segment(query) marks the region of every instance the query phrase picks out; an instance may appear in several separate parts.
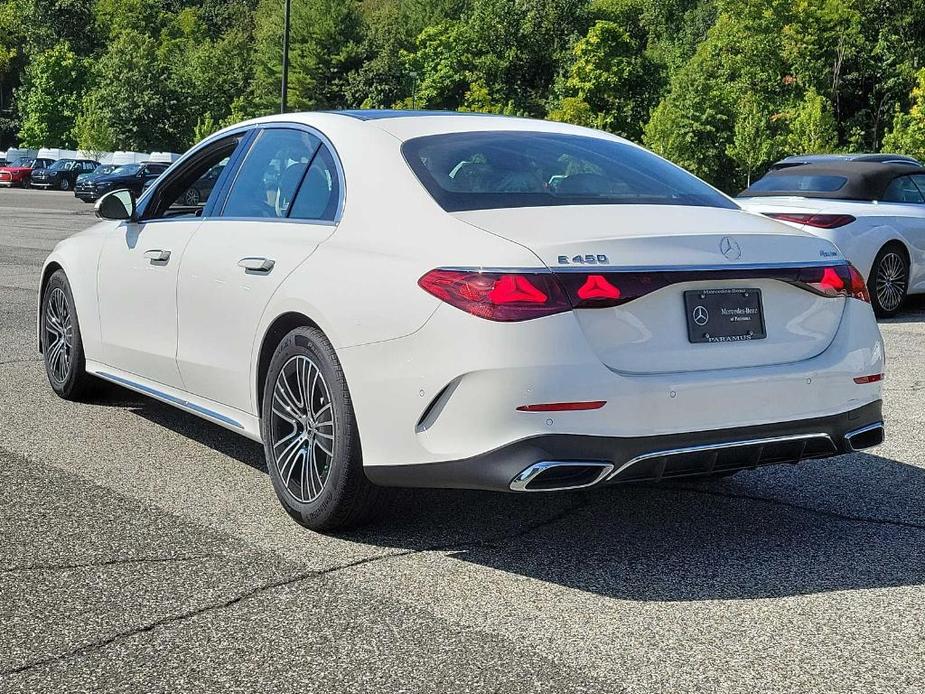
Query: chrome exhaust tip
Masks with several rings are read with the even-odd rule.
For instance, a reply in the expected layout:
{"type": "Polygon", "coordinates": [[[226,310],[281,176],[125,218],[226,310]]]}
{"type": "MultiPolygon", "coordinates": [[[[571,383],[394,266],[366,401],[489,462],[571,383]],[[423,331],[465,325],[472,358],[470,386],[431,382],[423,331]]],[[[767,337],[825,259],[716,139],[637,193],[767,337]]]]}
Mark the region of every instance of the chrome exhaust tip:
{"type": "Polygon", "coordinates": [[[511,491],[524,492],[559,491],[577,489],[593,486],[607,477],[615,467],[612,463],[593,461],[540,461],[529,466],[519,473],[509,484],[511,491]]]}
{"type": "Polygon", "coordinates": [[[883,422],[878,422],[847,433],[844,438],[849,451],[857,451],[873,447],[883,443],[885,436],[885,432],[883,422]]]}

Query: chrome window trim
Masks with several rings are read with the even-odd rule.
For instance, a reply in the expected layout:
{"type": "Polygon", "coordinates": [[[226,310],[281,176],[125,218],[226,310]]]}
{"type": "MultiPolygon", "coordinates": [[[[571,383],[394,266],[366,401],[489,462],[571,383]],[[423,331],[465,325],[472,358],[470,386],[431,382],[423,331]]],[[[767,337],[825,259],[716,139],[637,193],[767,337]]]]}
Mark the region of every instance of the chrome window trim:
{"type": "Polygon", "coordinates": [[[723,450],[731,448],[772,445],[778,443],[782,443],[820,439],[828,440],[837,449],[830,435],[823,432],[804,434],[792,435],[717,443],[656,451],[639,455],[620,465],[608,476],[608,480],[617,477],[625,470],[642,461],[685,454],[723,450]]]}
{"type": "MultiPolygon", "coordinates": [[[[335,227],[338,223],[327,220],[313,220],[282,218],[246,217],[224,217],[215,215],[209,216],[181,215],[177,215],[173,217],[161,218],[146,220],[140,220],[135,224],[141,224],[146,225],[182,221],[198,221],[202,222],[209,221],[260,222],[281,223],[306,224],[316,226],[335,227]]],[[[125,224],[124,220],[121,224],[125,224]]]]}
{"type": "MultiPolygon", "coordinates": [[[[223,217],[221,210],[210,216],[216,218],[255,221],[267,221],[272,218],[281,221],[297,221],[313,223],[325,223],[335,226],[341,221],[346,201],[346,186],[344,168],[339,154],[332,142],[325,134],[313,126],[302,123],[287,121],[275,121],[267,123],[260,123],[252,126],[257,134],[249,144],[247,152],[243,153],[243,158],[235,173],[235,179],[230,182],[228,190],[230,194],[241,168],[244,164],[251,149],[262,131],[276,129],[286,129],[303,131],[318,138],[323,146],[327,146],[333,158],[338,180],[338,202],[333,220],[309,220],[305,219],[297,220],[287,218],[241,217],[223,217]]],[[[222,205],[227,204],[227,195],[222,205]]],[[[312,159],[317,156],[317,149],[312,159]]]]}

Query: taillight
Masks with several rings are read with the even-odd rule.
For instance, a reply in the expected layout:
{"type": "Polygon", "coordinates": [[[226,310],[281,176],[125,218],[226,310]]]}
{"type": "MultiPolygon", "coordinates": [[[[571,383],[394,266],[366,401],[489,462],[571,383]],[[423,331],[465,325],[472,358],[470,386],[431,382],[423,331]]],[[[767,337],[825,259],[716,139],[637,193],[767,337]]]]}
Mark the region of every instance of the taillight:
{"type": "Polygon", "coordinates": [[[829,214],[795,213],[786,212],[784,213],[765,213],[766,216],[782,221],[810,226],[815,228],[832,229],[844,226],[856,221],[855,217],[845,214],[829,214]]]}
{"type": "Polygon", "coordinates": [[[870,303],[869,293],[865,282],[859,271],[852,265],[807,268],[801,269],[795,283],[811,289],[815,292],[830,297],[849,297],[870,303]]]}
{"type": "Polygon", "coordinates": [[[826,297],[849,297],[870,303],[870,299],[864,279],[852,265],[842,264],[801,267],[762,267],[696,270],[631,271],[619,272],[539,272],[528,270],[521,272],[482,272],[475,269],[434,269],[419,279],[418,285],[437,298],[473,315],[490,320],[507,322],[528,320],[578,309],[606,308],[620,306],[672,285],[708,281],[770,279],[782,281],[826,297]]]}
{"type": "Polygon", "coordinates": [[[521,321],[555,314],[571,310],[572,306],[555,276],[550,273],[508,273],[437,269],[426,273],[418,282],[419,286],[436,297],[466,312],[485,319],[496,321],[521,321]]]}

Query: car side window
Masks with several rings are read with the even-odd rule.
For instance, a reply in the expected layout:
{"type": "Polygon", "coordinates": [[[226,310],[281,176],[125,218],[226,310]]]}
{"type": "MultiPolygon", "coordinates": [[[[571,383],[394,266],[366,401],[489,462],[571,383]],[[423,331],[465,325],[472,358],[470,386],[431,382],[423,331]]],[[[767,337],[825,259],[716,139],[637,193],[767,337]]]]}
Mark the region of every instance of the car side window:
{"type": "Polygon", "coordinates": [[[912,179],[922,196],[925,202],[925,174],[917,174],[911,176],[912,179]]]}
{"type": "Polygon", "coordinates": [[[320,144],[320,139],[304,131],[285,128],[268,128],[261,131],[248,152],[238,172],[227,198],[221,216],[229,217],[285,218],[307,168],[320,144]]]}
{"type": "Polygon", "coordinates": [[[244,133],[237,133],[217,141],[206,147],[181,164],[165,179],[152,184],[156,186],[151,202],[144,214],[145,219],[165,218],[185,216],[199,216],[211,197],[223,169],[244,138],[244,133]]]}
{"type": "Polygon", "coordinates": [[[913,180],[911,176],[900,176],[892,181],[882,196],[882,201],[887,202],[914,203],[921,203],[925,202],[921,193],[913,180]]]}
{"type": "Polygon", "coordinates": [[[322,144],[315,155],[297,192],[289,214],[290,218],[296,219],[333,221],[337,212],[340,194],[340,183],[334,158],[328,147],[322,144]]]}

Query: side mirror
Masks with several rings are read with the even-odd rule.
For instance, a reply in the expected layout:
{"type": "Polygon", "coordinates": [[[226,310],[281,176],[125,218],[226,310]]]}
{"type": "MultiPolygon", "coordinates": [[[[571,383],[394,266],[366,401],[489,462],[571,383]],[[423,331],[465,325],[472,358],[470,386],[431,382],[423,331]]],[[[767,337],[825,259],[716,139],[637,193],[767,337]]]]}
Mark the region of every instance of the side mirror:
{"type": "Polygon", "coordinates": [[[135,221],[136,217],[136,203],[134,194],[128,190],[117,190],[109,193],[100,198],[95,207],[96,216],[101,219],[121,221],[135,221]]]}

